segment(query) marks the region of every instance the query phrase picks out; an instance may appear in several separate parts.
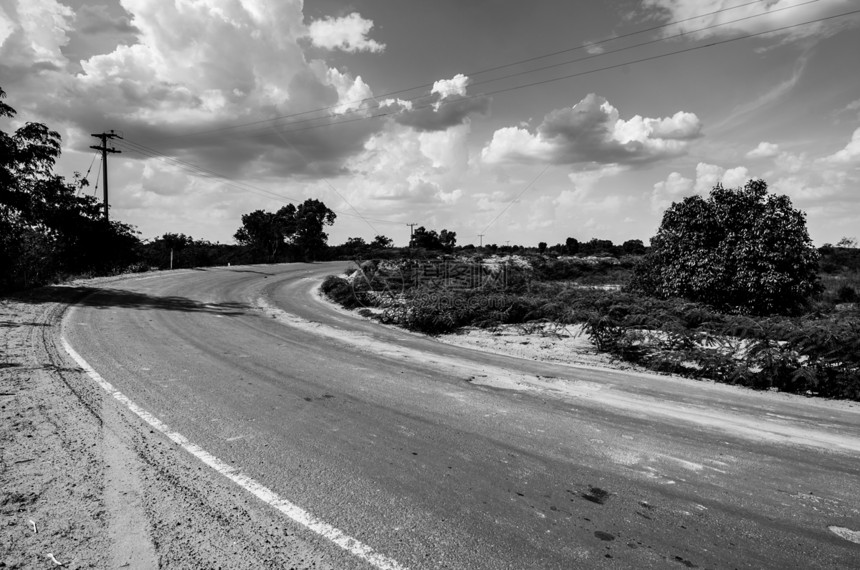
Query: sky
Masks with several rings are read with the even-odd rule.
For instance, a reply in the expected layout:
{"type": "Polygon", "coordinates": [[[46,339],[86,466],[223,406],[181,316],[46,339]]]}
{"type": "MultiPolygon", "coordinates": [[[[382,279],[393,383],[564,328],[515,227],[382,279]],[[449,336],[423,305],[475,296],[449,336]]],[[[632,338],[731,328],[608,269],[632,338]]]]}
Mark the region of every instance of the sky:
{"type": "Polygon", "coordinates": [[[29,121],[44,122],[63,136],[63,153],[56,172],[68,177],[89,172],[87,193],[103,196],[93,133],[116,131],[118,153],[108,156],[111,217],[135,226],[145,240],[170,232],[230,244],[244,214],[317,198],[338,213],[329,243],[386,234],[398,245],[407,244],[411,224],[457,232],[458,244],[554,244],[574,239],[648,240],[656,232],[666,206],[693,194],[706,195],[715,184],[736,188],[752,178],[764,178],[772,192],[786,195],[805,213],[812,240],[818,245],[860,235],[860,12],[857,0],[531,0],[353,0],[0,0],[0,86],[19,115],[0,124],[7,132],[29,121]]]}

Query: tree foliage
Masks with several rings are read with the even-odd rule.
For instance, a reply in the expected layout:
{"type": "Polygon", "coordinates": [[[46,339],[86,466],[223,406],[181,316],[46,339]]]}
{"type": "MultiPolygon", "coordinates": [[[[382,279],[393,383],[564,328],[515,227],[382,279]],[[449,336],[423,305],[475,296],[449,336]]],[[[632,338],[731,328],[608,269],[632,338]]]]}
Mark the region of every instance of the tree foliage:
{"type": "Polygon", "coordinates": [[[424,226],[420,226],[414,230],[412,237],[411,246],[431,250],[437,250],[452,251],[456,243],[456,232],[443,229],[438,233],[434,230],[427,230],[424,226]]]}
{"type": "MultiPolygon", "coordinates": [[[[53,167],[61,152],[60,135],[43,124],[28,122],[11,134],[0,131],[0,267],[4,267],[0,279],[0,290],[32,286],[45,283],[63,274],[104,273],[118,270],[135,261],[138,240],[131,226],[115,221],[108,223],[103,219],[100,206],[94,197],[78,195],[78,190],[87,185],[87,181],[78,177],[71,183],[53,173],[53,167]]],[[[13,118],[16,113],[12,107],[0,101],[0,117],[13,118]]],[[[0,88],[0,98],[6,96],[0,88]]]]}
{"type": "Polygon", "coordinates": [[[258,210],[242,216],[242,225],[233,236],[237,242],[250,248],[259,261],[272,262],[292,257],[308,260],[318,259],[326,249],[328,236],[324,228],[333,224],[337,215],[320,201],[315,199],[308,199],[297,207],[291,203],[274,213],[258,210]]]}
{"type": "Polygon", "coordinates": [[[818,255],[807,232],[804,213],[793,208],[788,197],[769,194],[764,180],[751,180],[743,188],[731,189],[715,186],[707,199],[697,196],[688,197],[667,209],[657,234],[651,241],[651,250],[635,271],[632,287],[659,298],[680,297],[708,304],[718,309],[758,314],[790,313],[799,309],[810,295],[818,289],[817,274],[818,255]]]}

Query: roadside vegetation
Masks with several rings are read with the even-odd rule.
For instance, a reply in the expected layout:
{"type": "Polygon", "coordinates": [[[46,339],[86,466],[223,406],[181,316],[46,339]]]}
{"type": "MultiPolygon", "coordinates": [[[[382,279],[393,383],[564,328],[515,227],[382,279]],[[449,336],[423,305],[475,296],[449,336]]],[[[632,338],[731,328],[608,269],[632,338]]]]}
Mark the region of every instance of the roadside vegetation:
{"type": "Polygon", "coordinates": [[[598,350],[657,371],[752,387],[828,397],[860,400],[860,251],[850,239],[815,250],[808,236],[803,213],[794,209],[787,197],[768,194],[764,181],[751,181],[742,189],[715,188],[709,198],[691,197],[669,208],[649,249],[625,242],[626,247],[595,239],[583,245],[572,239],[551,248],[542,243],[536,248],[510,248],[500,257],[498,248],[452,248],[451,253],[415,248],[404,258],[360,261],[346,276],[329,276],[322,285],[323,292],[339,303],[378,320],[429,334],[450,333],[467,326],[492,328],[507,324],[579,325],[598,350]]]}
{"type": "MultiPolygon", "coordinates": [[[[323,260],[332,257],[324,228],[334,222],[335,214],[319,200],[309,199],[298,205],[289,204],[275,213],[258,210],[242,216],[233,244],[214,243],[178,233],[167,233],[152,240],[141,240],[135,227],[117,220],[106,221],[103,206],[97,198],[84,193],[90,182],[77,172],[70,181],[54,173],[55,164],[61,153],[61,136],[44,124],[29,122],[10,133],[0,129],[0,294],[29,289],[74,278],[99,276],[161,269],[203,267],[236,264],[323,260]]],[[[0,88],[0,124],[10,124],[17,114],[14,108],[4,102],[5,92],[0,88]]]]}

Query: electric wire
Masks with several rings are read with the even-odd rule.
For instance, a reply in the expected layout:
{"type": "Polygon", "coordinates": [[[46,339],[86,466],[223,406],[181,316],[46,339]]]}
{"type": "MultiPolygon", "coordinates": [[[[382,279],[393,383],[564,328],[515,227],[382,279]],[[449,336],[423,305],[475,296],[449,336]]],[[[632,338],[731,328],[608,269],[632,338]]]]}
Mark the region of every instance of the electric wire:
{"type": "MultiPolygon", "coordinates": [[[[860,10],[854,10],[838,14],[814,19],[767,30],[715,41],[669,52],[627,61],[561,76],[464,96],[452,101],[443,100],[412,107],[411,109],[392,112],[388,111],[347,119],[331,120],[331,116],[315,117],[282,124],[287,127],[315,121],[326,121],[298,128],[280,129],[280,134],[293,133],[381,118],[388,116],[430,108],[439,105],[443,106],[468,100],[496,95],[534,86],[541,85],[664,58],[676,55],[744,40],[846,16],[857,14],[860,10]]],[[[623,51],[629,48],[615,50],[545,67],[535,70],[520,72],[511,75],[475,83],[474,85],[481,84],[527,74],[532,72],[586,60],[595,57],[623,51]]],[[[271,125],[242,132],[243,135],[252,135],[270,129],[271,125]]],[[[686,32],[682,35],[687,35],[726,24],[724,23],[686,32]]],[[[342,116],[362,112],[367,113],[367,109],[345,111],[342,116]]],[[[807,2],[780,9],[787,9],[807,4],[819,0],[811,0],[807,2]]],[[[659,40],[654,40],[644,43],[656,43],[668,39],[664,38],[659,40]]],[[[177,135],[166,139],[191,135],[177,135]]],[[[277,119],[262,121],[273,123],[277,119]]],[[[412,101],[428,97],[420,96],[412,101]]]]}
{"type": "Polygon", "coordinates": [[[93,190],[93,196],[95,197],[97,193],[100,176],[102,171],[101,164],[101,163],[103,159],[102,157],[99,162],[100,162],[100,166],[98,170],[97,171],[97,176],[95,184],[93,190]]]}
{"type": "Polygon", "coordinates": [[[99,155],[99,152],[94,152],[93,157],[85,175],[81,179],[82,183],[76,191],[76,195],[79,190],[83,196],[85,194],[83,181],[84,183],[85,181],[87,186],[89,184],[88,177],[91,171],[93,165],[96,159],[99,155]]]}
{"type": "MultiPolygon", "coordinates": [[[[464,73],[470,78],[487,73],[591,47],[666,28],[683,23],[745,7],[755,4],[760,4],[770,0],[754,0],[737,5],[723,8],[682,19],[593,42],[586,42],[576,46],[512,62],[464,73]]],[[[330,111],[346,105],[352,106],[383,98],[387,98],[419,89],[424,89],[434,86],[433,82],[387,92],[371,97],[344,102],[339,102],[329,106],[292,113],[255,121],[171,136],[166,138],[174,138],[194,136],[238,129],[249,126],[259,125],[314,113],[330,111]]],[[[810,0],[799,4],[785,7],[732,21],[714,25],[704,29],[765,15],[778,11],[792,8],[820,1],[810,0]]],[[[301,121],[289,122],[292,124],[320,119],[326,117],[315,117],[301,121]]],[[[405,100],[415,100],[427,97],[423,95],[405,100]]],[[[507,77],[501,77],[491,80],[486,80],[481,82],[501,80],[507,77]]],[[[616,51],[593,55],[599,56],[616,51]]],[[[655,41],[663,41],[668,38],[662,38],[655,41]]],[[[690,34],[701,30],[693,30],[690,34]]]]}
{"type": "MultiPolygon", "coordinates": [[[[556,77],[526,83],[470,95],[466,95],[454,101],[447,102],[443,100],[438,103],[442,105],[461,102],[467,100],[506,93],[526,88],[565,80],[660,59],[753,38],[784,31],[828,20],[854,15],[860,13],[859,9],[771,29],[707,43],[664,53],[632,60],[556,77]]],[[[278,132],[285,133],[299,132],[388,116],[396,113],[385,112],[357,118],[335,121],[293,129],[283,129],[278,132]]],[[[414,107],[411,111],[433,107],[435,103],[414,107]]]]}

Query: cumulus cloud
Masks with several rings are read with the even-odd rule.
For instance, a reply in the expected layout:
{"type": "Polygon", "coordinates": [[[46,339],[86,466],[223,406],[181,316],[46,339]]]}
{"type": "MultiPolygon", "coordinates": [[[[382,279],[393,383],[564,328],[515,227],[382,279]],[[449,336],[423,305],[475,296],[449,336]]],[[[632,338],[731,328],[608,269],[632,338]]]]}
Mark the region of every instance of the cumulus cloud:
{"type": "Polygon", "coordinates": [[[717,165],[699,162],[696,167],[694,178],[688,178],[677,172],[670,173],[665,180],[655,183],[651,196],[651,206],[653,212],[658,213],[664,210],[674,202],[679,201],[688,196],[695,195],[706,196],[718,184],[728,188],[742,187],[751,177],[746,167],[740,166],[728,169],[717,165]]]}
{"type": "Polygon", "coordinates": [[[844,148],[833,154],[821,159],[822,163],[839,164],[846,165],[851,164],[860,165],[860,127],[854,131],[850,142],[844,148]]]}
{"type": "Polygon", "coordinates": [[[339,50],[352,53],[365,51],[375,53],[384,51],[385,45],[367,37],[374,25],[373,21],[362,18],[359,13],[354,12],[346,16],[338,18],[328,17],[312,21],[308,27],[308,36],[311,42],[315,46],[331,50],[339,50]]]}
{"type": "Polygon", "coordinates": [[[131,22],[130,18],[126,15],[112,16],[108,11],[107,7],[103,5],[84,5],[76,12],[76,19],[80,24],[76,31],[87,34],[122,33],[135,33],[139,31],[131,22]]]}
{"type": "Polygon", "coordinates": [[[465,96],[469,78],[462,74],[457,74],[452,79],[446,80],[446,79],[435,81],[430,94],[438,94],[443,99],[452,96],[465,96]]]}
{"type": "MultiPolygon", "coordinates": [[[[639,7],[639,12],[632,17],[656,18],[666,22],[685,21],[679,24],[666,27],[662,32],[666,38],[683,32],[685,38],[697,40],[713,37],[735,36],[739,33],[758,33],[824,17],[854,7],[854,0],[833,0],[829,2],[800,4],[791,0],[774,0],[741,4],[733,8],[725,5],[725,0],[643,0],[639,7]],[[702,14],[710,15],[698,17],[702,14]]],[[[833,35],[844,29],[858,27],[860,20],[856,15],[785,29],[768,37],[771,44],[806,38],[821,38],[833,35]]]]}
{"type": "Polygon", "coordinates": [[[746,157],[750,159],[767,158],[771,158],[779,155],[780,150],[778,145],[773,143],[763,141],[759,143],[757,147],[746,153],[746,157]]]}
{"type": "Polygon", "coordinates": [[[534,133],[520,127],[507,127],[497,130],[489,144],[482,151],[482,159],[489,164],[508,162],[549,162],[557,164],[614,164],[633,165],[649,163],[684,154],[691,141],[701,135],[701,123],[694,113],[679,111],[669,118],[647,118],[637,115],[628,120],[621,119],[618,110],[604,98],[590,94],[572,107],[555,110],[546,115],[534,133]]]}
{"type": "Polygon", "coordinates": [[[468,153],[467,143],[470,127],[468,123],[444,131],[420,132],[392,121],[385,128],[368,139],[364,145],[364,151],[348,160],[345,165],[353,175],[349,186],[350,200],[374,208],[373,203],[380,201],[408,201],[412,204],[417,203],[451,205],[463,198],[462,176],[468,167],[468,153]]]}
{"type": "Polygon", "coordinates": [[[459,74],[450,79],[445,79],[434,82],[428,101],[402,108],[395,118],[398,123],[422,131],[439,131],[465,123],[470,115],[485,115],[489,112],[490,98],[482,96],[467,96],[468,77],[459,74]]]}
{"type": "Polygon", "coordinates": [[[727,169],[714,164],[698,163],[694,173],[686,176],[679,172],[672,172],[666,179],[656,183],[650,196],[652,207],[655,213],[662,211],[674,201],[693,194],[705,195],[715,183],[721,183],[727,187],[741,186],[747,179],[760,177],[767,181],[770,192],[788,195],[796,206],[809,214],[809,228],[814,240],[819,235],[825,240],[833,240],[833,234],[846,235],[856,224],[856,213],[860,197],[856,190],[860,184],[860,130],[856,128],[843,148],[816,157],[807,152],[796,153],[780,150],[774,158],[771,169],[753,175],[743,166],[727,169]]]}
{"type": "Polygon", "coordinates": [[[9,76],[18,76],[21,72],[32,68],[54,70],[62,68],[67,62],[61,50],[69,41],[69,32],[73,29],[74,13],[70,8],[54,0],[29,0],[5,4],[0,10],[0,69],[5,77],[4,82],[9,82],[9,76]]]}
{"type": "Polygon", "coordinates": [[[364,106],[367,100],[373,97],[372,89],[362,80],[361,75],[354,78],[333,68],[325,68],[325,81],[336,89],[339,103],[335,108],[336,113],[341,114],[358,109],[364,106]]]}
{"type": "MultiPolygon", "coordinates": [[[[329,66],[324,60],[308,60],[300,42],[307,34],[300,0],[285,0],[274,3],[257,0],[201,0],[193,2],[155,3],[145,0],[122,0],[131,21],[113,19],[118,27],[124,21],[135,30],[128,43],[114,46],[72,65],[62,53],[71,35],[92,24],[83,12],[76,15],[56,0],[21,0],[3,8],[0,29],[6,36],[0,47],[0,72],[10,99],[21,112],[38,108],[39,115],[31,118],[57,126],[79,150],[88,152],[88,133],[107,128],[122,130],[129,139],[155,147],[158,151],[233,177],[249,171],[261,177],[298,175],[331,176],[343,172],[343,160],[362,151],[365,140],[380,128],[380,122],[358,122],[329,129],[324,124],[342,113],[360,111],[372,95],[371,87],[360,78],[329,66]],[[330,114],[289,118],[297,113],[332,105],[330,114]],[[218,131],[236,124],[254,122],[247,128],[218,131]]],[[[350,40],[345,45],[351,49],[361,42],[350,40]]]]}

